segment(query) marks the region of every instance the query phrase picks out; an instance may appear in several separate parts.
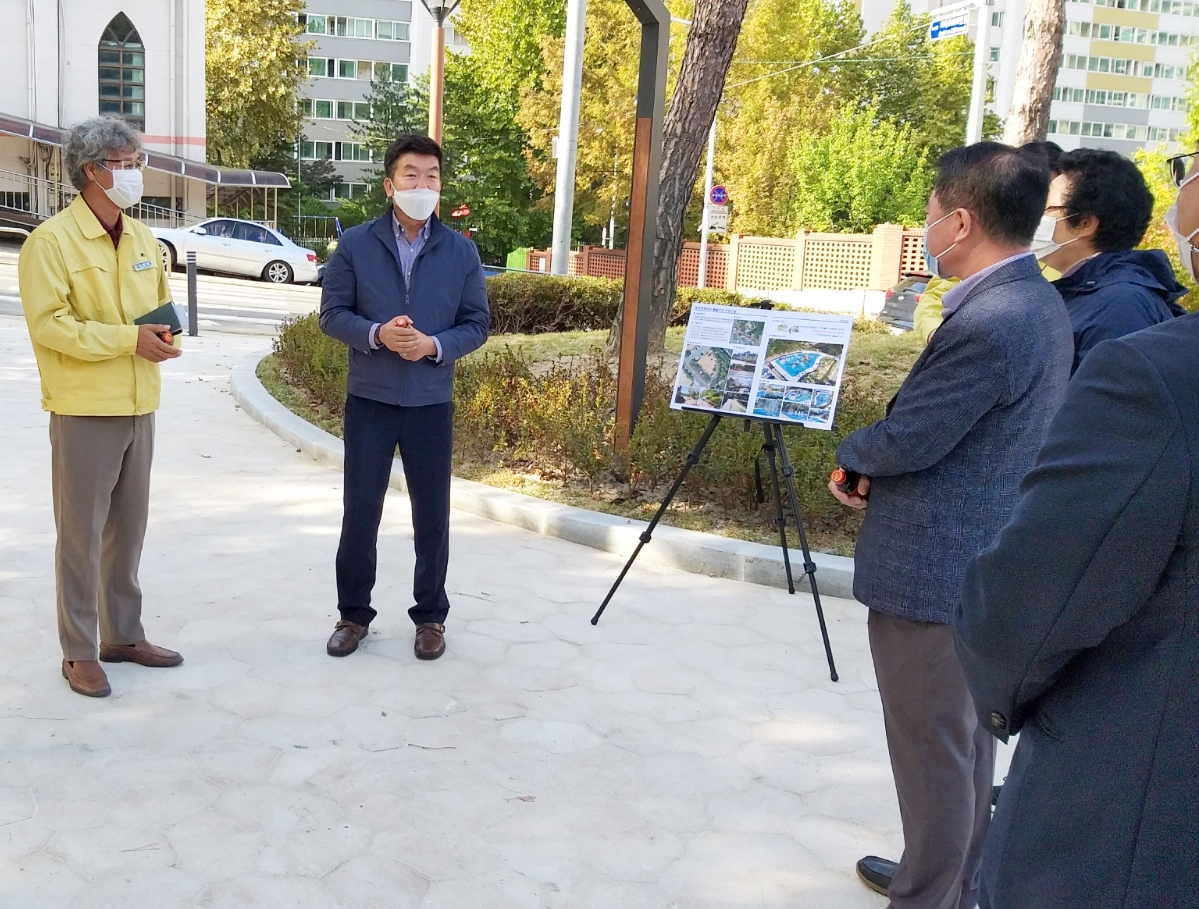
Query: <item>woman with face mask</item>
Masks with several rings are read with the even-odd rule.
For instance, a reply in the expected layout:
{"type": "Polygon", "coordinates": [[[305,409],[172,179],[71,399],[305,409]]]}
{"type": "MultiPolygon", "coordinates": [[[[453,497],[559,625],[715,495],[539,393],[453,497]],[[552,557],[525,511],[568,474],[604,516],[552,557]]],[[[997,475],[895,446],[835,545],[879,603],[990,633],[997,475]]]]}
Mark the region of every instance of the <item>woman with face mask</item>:
{"type": "Polygon", "coordinates": [[[1060,174],[1051,183],[1045,212],[1031,249],[1044,264],[1058,270],[1062,276],[1053,283],[1062,296],[1071,319],[1075,343],[1074,371],[1089,351],[1103,340],[1118,338],[1182,314],[1184,310],[1175,302],[1187,292],[1177,281],[1168,258],[1161,250],[1136,250],[1152,217],[1153,197],[1137,167],[1130,159],[1111,151],[1085,148],[1066,153],[1059,161],[1060,174]]]}

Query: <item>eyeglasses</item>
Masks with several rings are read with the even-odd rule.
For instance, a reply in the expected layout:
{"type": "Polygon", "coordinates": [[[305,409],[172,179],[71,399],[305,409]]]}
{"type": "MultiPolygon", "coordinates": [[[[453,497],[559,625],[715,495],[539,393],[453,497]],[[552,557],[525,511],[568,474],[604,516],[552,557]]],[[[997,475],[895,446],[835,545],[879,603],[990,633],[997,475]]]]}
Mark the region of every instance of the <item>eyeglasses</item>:
{"type": "Polygon", "coordinates": [[[135,160],[109,159],[104,159],[102,164],[108,171],[129,170],[135,170],[142,171],[146,167],[147,161],[145,154],[139,154],[135,160]]]}
{"type": "Polygon", "coordinates": [[[1166,164],[1169,166],[1173,182],[1176,187],[1180,186],[1192,165],[1197,153],[1185,153],[1167,159],[1166,164]]]}

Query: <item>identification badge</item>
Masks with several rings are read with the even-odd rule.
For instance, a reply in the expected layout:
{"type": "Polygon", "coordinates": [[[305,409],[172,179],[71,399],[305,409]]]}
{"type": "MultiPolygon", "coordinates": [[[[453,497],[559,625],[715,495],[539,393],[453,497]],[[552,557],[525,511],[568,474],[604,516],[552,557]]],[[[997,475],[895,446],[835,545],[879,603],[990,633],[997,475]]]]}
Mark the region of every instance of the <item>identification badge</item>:
{"type": "Polygon", "coordinates": [[[143,261],[136,263],[133,267],[135,271],[142,271],[153,268],[154,264],[151,260],[144,260],[143,261]]]}

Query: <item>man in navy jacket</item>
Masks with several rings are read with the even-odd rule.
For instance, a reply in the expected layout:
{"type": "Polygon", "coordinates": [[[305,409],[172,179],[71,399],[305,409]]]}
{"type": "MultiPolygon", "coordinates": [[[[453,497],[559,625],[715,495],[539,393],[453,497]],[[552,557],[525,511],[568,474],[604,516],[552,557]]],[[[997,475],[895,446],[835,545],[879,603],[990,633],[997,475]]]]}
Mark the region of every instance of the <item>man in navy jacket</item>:
{"type": "Polygon", "coordinates": [[[963,279],[943,296],[944,319],[879,422],[848,435],[837,451],[838,462],[863,475],[855,494],[833,493],[847,505],[868,508],[855,551],[854,597],[870,608],[868,629],[906,845],[899,865],[869,855],[857,865],[863,881],[888,895],[893,909],[972,909],[977,895],[979,860],[990,817],[995,742],[979,722],[954,645],[952,620],[967,562],[990,543],[1015,506],[1020,480],[1029,469],[1066,387],[1073,350],[1069,320],[1059,295],[1043,278],[1028,246],[1041,215],[1049,184],[1048,170],[1011,147],[983,142],[944,155],[928,207],[927,254],[934,272],[963,279]]]}
{"type": "Polygon", "coordinates": [[[1091,349],[1105,340],[1121,337],[1183,314],[1184,310],[1175,302],[1187,292],[1175,278],[1171,264],[1162,250],[1136,250],[1151,220],[1154,200],[1139,169],[1130,159],[1110,150],[1084,148],[1065,153],[1058,161],[1059,175],[1051,182],[1047,204],[1032,249],[1043,263],[1062,273],[1054,285],[1062,297],[1071,320],[1075,342],[1074,371],[1091,349]]]}
{"type": "Polygon", "coordinates": [[[349,373],[344,432],[344,516],[336,562],[339,620],[326,648],[331,656],[345,656],[357,649],[377,611],[370,606],[376,575],[378,530],[394,452],[399,447],[411,504],[415,545],[414,600],[408,614],[416,625],[415,656],[434,660],[444,652],[444,623],[450,605],[444,588],[448,563],[454,362],[484,344],[489,329],[489,308],[481,262],[473,242],[442,225],[434,213],[440,195],[442,151],[436,142],[424,136],[403,136],[390,145],[384,157],[384,188],[393,205],[379,218],[345,232],[325,272],[320,313],[321,330],[349,347],[349,373]]]}

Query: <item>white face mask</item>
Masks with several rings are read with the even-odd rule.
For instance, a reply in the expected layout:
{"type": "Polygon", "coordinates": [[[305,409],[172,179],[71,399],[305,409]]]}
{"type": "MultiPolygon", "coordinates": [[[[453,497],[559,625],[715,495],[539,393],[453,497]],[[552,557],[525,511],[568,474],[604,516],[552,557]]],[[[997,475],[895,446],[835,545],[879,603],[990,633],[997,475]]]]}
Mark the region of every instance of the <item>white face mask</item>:
{"type": "Polygon", "coordinates": [[[922,251],[927,264],[934,275],[941,278],[951,277],[942,273],[939,260],[954,249],[958,245],[956,241],[940,254],[932,254],[928,246],[928,234],[931,228],[942,222],[958,210],[956,208],[931,224],[926,224],[924,231],[924,238],[922,251]]]}
{"type": "Polygon", "coordinates": [[[392,196],[393,204],[401,211],[411,219],[422,222],[428,219],[433,213],[439,202],[440,195],[437,190],[418,188],[417,189],[395,190],[392,196]]]}
{"type": "Polygon", "coordinates": [[[1054,253],[1058,250],[1080,238],[1074,237],[1062,243],[1058,243],[1053,240],[1057,222],[1067,219],[1065,217],[1056,219],[1046,215],[1041,218],[1032,241],[1031,250],[1038,259],[1042,259],[1054,253]]]}
{"type": "Polygon", "coordinates": [[[109,199],[121,209],[126,209],[139,203],[142,197],[144,185],[142,171],[135,169],[109,170],[113,178],[113,186],[103,190],[109,199]]]}
{"type": "MultiPolygon", "coordinates": [[[[1165,217],[1165,223],[1172,233],[1177,244],[1182,265],[1193,281],[1199,282],[1196,272],[1193,253],[1199,252],[1193,244],[1193,239],[1199,232],[1199,228],[1189,234],[1182,234],[1179,225],[1177,200],[1168,211],[1165,217]]],[[[1199,172],[1186,178],[1179,187],[1179,192],[1199,174],[1199,172]]]]}

